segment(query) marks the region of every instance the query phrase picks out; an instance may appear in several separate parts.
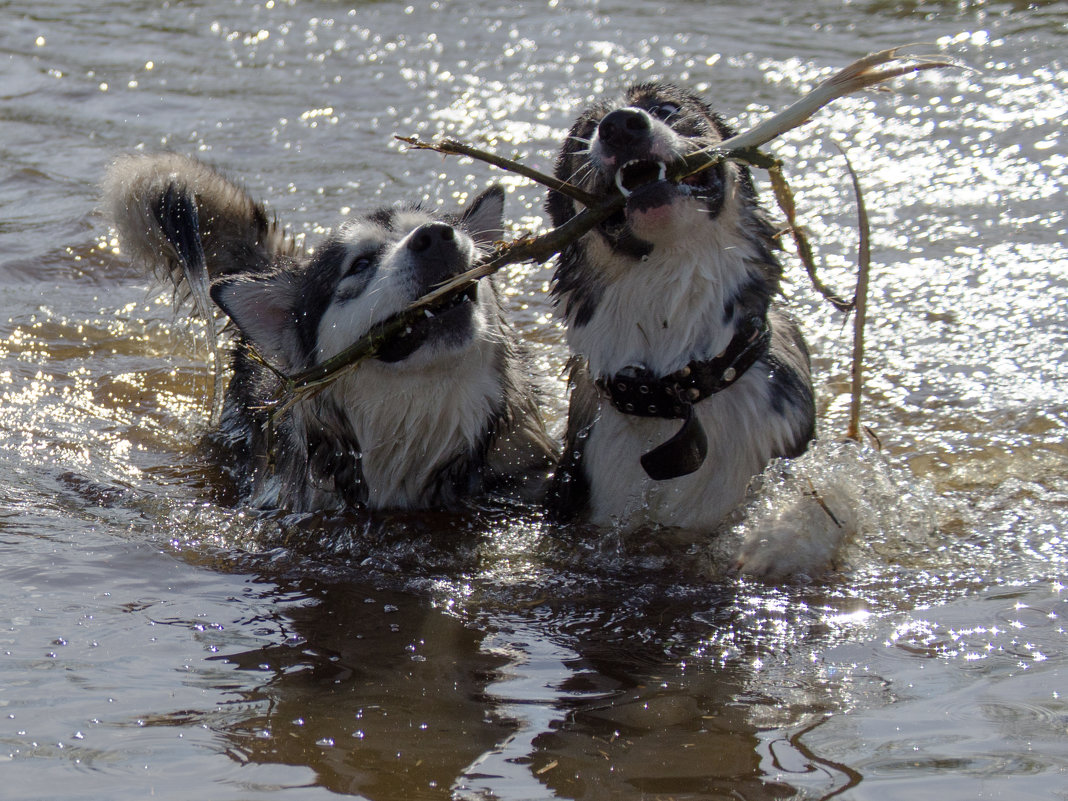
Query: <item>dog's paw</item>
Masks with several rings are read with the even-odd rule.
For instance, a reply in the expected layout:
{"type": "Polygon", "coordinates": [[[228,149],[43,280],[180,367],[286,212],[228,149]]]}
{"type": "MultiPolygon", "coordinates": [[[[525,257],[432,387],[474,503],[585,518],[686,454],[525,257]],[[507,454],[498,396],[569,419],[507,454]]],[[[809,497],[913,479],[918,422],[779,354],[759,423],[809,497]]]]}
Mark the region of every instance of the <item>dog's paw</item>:
{"type": "Polygon", "coordinates": [[[748,531],[733,561],[733,572],[767,580],[817,578],[832,568],[840,547],[856,530],[856,521],[850,504],[839,498],[831,499],[832,507],[826,498],[807,493],[795,503],[782,510],[772,519],[764,521],[748,531]]]}

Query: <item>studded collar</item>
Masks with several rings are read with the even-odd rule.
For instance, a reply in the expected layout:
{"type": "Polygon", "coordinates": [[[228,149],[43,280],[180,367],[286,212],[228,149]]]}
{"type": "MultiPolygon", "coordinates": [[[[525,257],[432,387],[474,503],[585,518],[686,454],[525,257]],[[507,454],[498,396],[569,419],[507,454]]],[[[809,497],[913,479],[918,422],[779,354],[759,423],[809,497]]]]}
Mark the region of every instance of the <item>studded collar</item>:
{"type": "Polygon", "coordinates": [[[770,339],[770,330],[765,319],[754,316],[737,332],[728,345],[718,356],[708,360],[695,360],[674,373],[661,377],[644,368],[629,367],[611,377],[599,379],[597,384],[619,412],[630,415],[671,419],[683,419],[686,415],[685,407],[696,403],[731,386],[766,352],[770,339]]]}
{"type": "Polygon", "coordinates": [[[646,368],[629,367],[610,377],[598,379],[596,383],[617,410],[626,415],[685,420],[682,427],[670,440],[641,456],[641,463],[647,474],[655,480],[664,480],[689,474],[699,469],[707,453],[707,437],[692,408],[696,403],[733,385],[757,361],[767,352],[772,333],[765,318],[754,316],[737,332],[723,352],[708,360],[695,360],[674,373],[659,377],[646,368]]]}

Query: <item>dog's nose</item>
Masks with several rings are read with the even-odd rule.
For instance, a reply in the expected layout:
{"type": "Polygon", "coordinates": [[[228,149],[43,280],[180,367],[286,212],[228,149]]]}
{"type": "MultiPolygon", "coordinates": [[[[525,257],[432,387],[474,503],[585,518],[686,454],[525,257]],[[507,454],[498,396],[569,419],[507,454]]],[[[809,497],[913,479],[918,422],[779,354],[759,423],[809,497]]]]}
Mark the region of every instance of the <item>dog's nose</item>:
{"type": "Polygon", "coordinates": [[[620,148],[631,146],[648,138],[652,132],[651,117],[643,110],[631,108],[613,110],[600,121],[598,128],[598,137],[606,145],[611,147],[620,148]]]}
{"type": "Polygon", "coordinates": [[[452,226],[442,222],[431,222],[423,225],[410,232],[405,246],[411,255],[411,263],[419,280],[428,288],[449,278],[470,266],[465,257],[465,249],[462,237],[452,226]]]}
{"type": "Polygon", "coordinates": [[[455,240],[455,231],[449,224],[438,222],[426,224],[413,231],[409,238],[407,245],[408,249],[415,253],[420,254],[428,253],[436,248],[451,245],[455,240]]]}

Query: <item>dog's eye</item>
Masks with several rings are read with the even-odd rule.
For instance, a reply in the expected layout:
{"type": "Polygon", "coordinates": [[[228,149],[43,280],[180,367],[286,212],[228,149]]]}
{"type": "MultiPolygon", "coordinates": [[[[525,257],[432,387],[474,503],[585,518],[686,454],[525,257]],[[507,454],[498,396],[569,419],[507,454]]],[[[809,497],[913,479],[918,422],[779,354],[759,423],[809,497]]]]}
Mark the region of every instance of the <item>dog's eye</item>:
{"type": "Polygon", "coordinates": [[[648,113],[664,122],[669,118],[675,115],[680,111],[680,107],[674,103],[667,102],[653,105],[648,109],[648,113]]]}
{"type": "Polygon", "coordinates": [[[357,256],[349,265],[343,277],[347,277],[357,275],[369,269],[373,264],[373,260],[371,256],[357,256]]]}

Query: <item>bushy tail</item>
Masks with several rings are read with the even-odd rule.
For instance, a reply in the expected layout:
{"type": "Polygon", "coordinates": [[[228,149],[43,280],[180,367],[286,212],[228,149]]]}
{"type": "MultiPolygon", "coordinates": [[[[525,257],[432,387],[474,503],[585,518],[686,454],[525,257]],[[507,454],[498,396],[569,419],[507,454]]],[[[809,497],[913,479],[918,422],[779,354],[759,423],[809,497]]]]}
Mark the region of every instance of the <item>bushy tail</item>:
{"type": "Polygon", "coordinates": [[[145,265],[161,278],[172,283],[182,299],[195,289],[185,283],[204,278],[209,282],[218,277],[239,272],[261,272],[267,270],[277,256],[295,253],[296,247],[283,230],[246,191],[213,168],[197,160],[176,154],[165,153],[153,155],[132,155],[119,158],[109,167],[102,185],[104,213],[118,232],[121,249],[134,260],[145,265]]]}
{"type": "Polygon", "coordinates": [[[123,156],[109,167],[102,185],[104,213],[118,232],[121,250],[174,287],[176,301],[192,300],[196,313],[206,321],[212,352],[215,356],[215,395],[212,411],[213,422],[220,414],[223,386],[216,334],[214,307],[209,294],[210,282],[219,277],[237,272],[266,272],[277,257],[296,253],[297,247],[281,228],[245,190],[205,163],[177,154],[123,156]]]}

